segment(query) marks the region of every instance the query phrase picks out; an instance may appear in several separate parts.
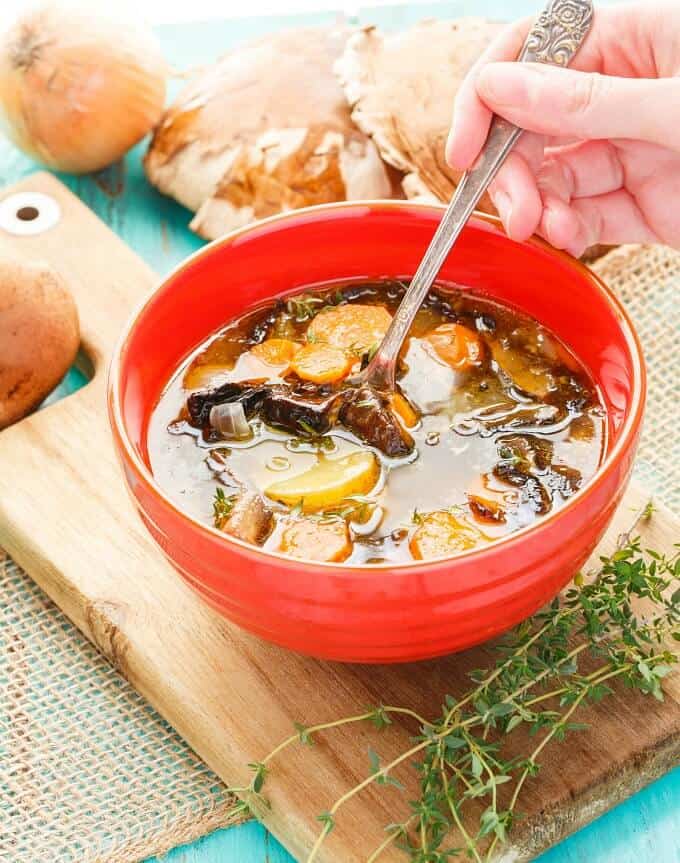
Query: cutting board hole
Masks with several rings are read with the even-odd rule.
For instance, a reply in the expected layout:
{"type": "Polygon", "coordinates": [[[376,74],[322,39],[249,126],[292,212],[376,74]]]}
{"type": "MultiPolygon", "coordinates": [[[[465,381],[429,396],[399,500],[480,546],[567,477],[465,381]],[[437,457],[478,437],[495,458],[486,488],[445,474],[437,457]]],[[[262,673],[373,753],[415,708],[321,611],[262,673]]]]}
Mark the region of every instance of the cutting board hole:
{"type": "Polygon", "coordinates": [[[17,218],[23,221],[32,221],[39,216],[39,211],[36,207],[32,206],[23,206],[18,209],[16,213],[17,218]]]}
{"type": "Polygon", "coordinates": [[[21,192],[9,196],[0,202],[0,229],[10,234],[19,236],[40,234],[55,226],[61,218],[61,210],[57,201],[52,197],[43,193],[31,192],[21,192]]]}

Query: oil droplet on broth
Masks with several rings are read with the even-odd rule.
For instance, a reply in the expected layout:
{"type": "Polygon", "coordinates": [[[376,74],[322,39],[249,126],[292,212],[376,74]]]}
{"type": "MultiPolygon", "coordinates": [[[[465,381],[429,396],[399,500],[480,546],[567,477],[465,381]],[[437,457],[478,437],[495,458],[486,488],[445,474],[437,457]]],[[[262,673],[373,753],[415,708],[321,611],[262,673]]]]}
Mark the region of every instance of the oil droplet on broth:
{"type": "Polygon", "coordinates": [[[270,458],[266,464],[267,469],[276,472],[285,471],[291,468],[290,460],[283,456],[274,456],[270,458]]]}

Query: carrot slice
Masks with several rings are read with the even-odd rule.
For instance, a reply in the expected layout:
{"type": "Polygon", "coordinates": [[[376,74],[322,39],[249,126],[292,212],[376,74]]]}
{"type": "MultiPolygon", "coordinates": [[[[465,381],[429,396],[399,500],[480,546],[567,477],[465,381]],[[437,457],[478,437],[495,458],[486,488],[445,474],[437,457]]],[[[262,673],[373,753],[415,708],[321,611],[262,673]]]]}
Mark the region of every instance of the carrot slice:
{"type": "Polygon", "coordinates": [[[307,336],[310,341],[325,343],[346,351],[350,351],[358,356],[368,351],[375,345],[379,344],[391,322],[391,316],[384,306],[364,305],[358,303],[337,306],[320,312],[311,322],[307,331],[307,336]]]}
{"type": "Polygon", "coordinates": [[[302,379],[321,384],[339,381],[348,375],[353,365],[353,360],[340,349],[327,344],[312,343],[303,347],[296,353],[291,362],[290,369],[302,379]]]}
{"type": "Polygon", "coordinates": [[[438,327],[427,335],[425,339],[432,347],[439,358],[456,370],[465,370],[481,364],[483,356],[483,346],[481,340],[472,330],[459,324],[447,323],[438,327]]]}
{"type": "Polygon", "coordinates": [[[467,494],[470,509],[474,517],[479,521],[483,523],[494,524],[504,524],[506,521],[506,516],[504,508],[498,500],[488,497],[482,497],[477,495],[467,494]]]}
{"type": "Polygon", "coordinates": [[[291,360],[300,348],[300,345],[291,340],[283,338],[270,338],[251,348],[251,353],[263,361],[270,365],[277,366],[287,366],[291,360]]]}
{"type": "Polygon", "coordinates": [[[418,416],[414,409],[404,396],[395,391],[389,398],[390,407],[394,413],[398,416],[402,423],[407,428],[412,428],[416,426],[418,422],[418,416]]]}
{"type": "Polygon", "coordinates": [[[352,546],[347,525],[344,520],[336,519],[325,521],[307,518],[299,518],[290,522],[283,532],[281,539],[279,550],[290,557],[311,561],[324,562],[342,562],[351,554],[352,546]]]}
{"type": "Polygon", "coordinates": [[[414,558],[426,560],[441,557],[447,557],[473,548],[489,539],[486,535],[471,525],[459,519],[448,511],[436,511],[423,516],[420,524],[414,533],[410,541],[409,547],[414,558]]]}

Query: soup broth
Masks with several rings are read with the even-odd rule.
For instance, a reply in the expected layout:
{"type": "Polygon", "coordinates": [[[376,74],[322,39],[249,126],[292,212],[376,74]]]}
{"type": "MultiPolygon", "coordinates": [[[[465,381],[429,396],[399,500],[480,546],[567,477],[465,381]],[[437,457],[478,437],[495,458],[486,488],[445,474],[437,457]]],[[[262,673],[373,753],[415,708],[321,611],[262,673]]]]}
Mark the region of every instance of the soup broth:
{"type": "Polygon", "coordinates": [[[149,423],[148,450],[153,475],[169,497],[190,515],[265,550],[309,560],[360,565],[446,557],[480,547],[533,523],[564,504],[597,470],[605,445],[606,417],[596,389],[580,363],[554,335],[522,313],[463,290],[433,289],[417,316],[399,360],[398,393],[390,395],[352,386],[352,376],[369,361],[406,289],[400,282],[385,281],[308,291],[249,312],[224,326],[182,364],[163,392],[149,423]]]}

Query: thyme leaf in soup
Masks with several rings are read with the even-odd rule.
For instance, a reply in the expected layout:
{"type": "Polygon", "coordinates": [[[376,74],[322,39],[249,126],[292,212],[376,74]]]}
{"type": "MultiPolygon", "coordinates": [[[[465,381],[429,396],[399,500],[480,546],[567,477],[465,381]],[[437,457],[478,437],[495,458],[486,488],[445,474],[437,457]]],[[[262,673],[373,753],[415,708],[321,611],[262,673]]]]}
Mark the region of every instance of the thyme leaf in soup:
{"type": "Polygon", "coordinates": [[[374,342],[369,348],[366,353],[367,362],[370,362],[373,358],[378,350],[379,344],[378,342],[374,342]]]}
{"type": "Polygon", "coordinates": [[[232,511],[237,499],[237,495],[226,495],[223,489],[218,486],[215,491],[213,503],[213,516],[214,526],[219,529],[223,528],[232,511]]]}
{"type": "Polygon", "coordinates": [[[311,437],[318,437],[318,433],[309,423],[302,419],[298,419],[297,424],[301,430],[311,437]]]}
{"type": "Polygon", "coordinates": [[[321,309],[326,303],[326,299],[306,294],[289,299],[286,304],[286,309],[298,324],[312,319],[321,309]]]}

